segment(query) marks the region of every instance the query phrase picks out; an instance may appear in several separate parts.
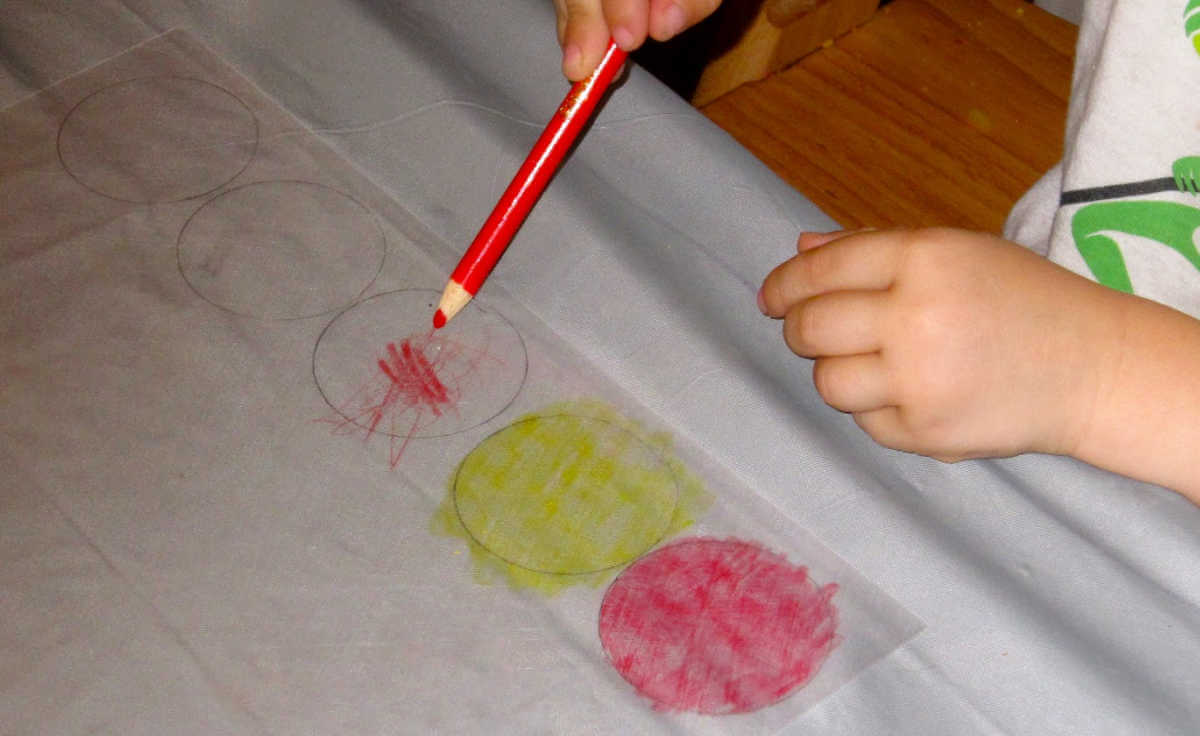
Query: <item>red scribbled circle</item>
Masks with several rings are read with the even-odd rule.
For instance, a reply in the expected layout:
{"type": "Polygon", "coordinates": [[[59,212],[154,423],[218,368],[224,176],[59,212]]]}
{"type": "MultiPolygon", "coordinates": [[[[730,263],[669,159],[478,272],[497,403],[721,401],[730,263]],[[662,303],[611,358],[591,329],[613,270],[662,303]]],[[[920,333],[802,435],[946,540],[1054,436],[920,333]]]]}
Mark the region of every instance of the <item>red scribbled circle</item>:
{"type": "Polygon", "coordinates": [[[832,601],[837,584],[815,585],[804,567],[789,563],[786,558],[754,544],[733,539],[693,538],[662,547],[629,567],[607,590],[600,612],[600,638],[608,658],[622,676],[660,708],[712,714],[744,713],[771,705],[807,682],[837,644],[837,613],[832,601]]]}

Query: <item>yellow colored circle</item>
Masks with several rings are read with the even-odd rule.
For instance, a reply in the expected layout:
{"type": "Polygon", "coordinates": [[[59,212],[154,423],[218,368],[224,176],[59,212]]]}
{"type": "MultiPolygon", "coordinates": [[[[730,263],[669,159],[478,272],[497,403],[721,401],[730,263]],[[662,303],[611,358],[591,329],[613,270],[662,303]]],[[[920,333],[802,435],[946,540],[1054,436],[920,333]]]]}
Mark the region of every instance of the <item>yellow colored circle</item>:
{"type": "Polygon", "coordinates": [[[586,574],[614,568],[636,559],[667,534],[679,498],[673,470],[654,448],[631,432],[609,421],[574,415],[550,415],[521,420],[490,436],[468,455],[459,467],[453,486],[455,510],[465,530],[480,545],[504,561],[532,571],[555,574],[586,574]]]}

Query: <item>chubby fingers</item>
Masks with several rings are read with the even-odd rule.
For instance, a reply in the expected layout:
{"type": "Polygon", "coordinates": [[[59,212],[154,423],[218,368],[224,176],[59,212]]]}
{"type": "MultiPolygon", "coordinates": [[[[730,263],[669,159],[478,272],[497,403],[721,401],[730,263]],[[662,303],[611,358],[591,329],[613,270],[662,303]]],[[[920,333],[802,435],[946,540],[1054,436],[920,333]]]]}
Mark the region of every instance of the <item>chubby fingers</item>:
{"type": "Polygon", "coordinates": [[[719,7],[721,0],[650,0],[649,35],[656,40],[665,41],[670,39],[699,22],[711,14],[719,7]]]}
{"type": "Polygon", "coordinates": [[[785,338],[792,349],[799,354],[815,358],[812,377],[815,388],[825,402],[833,408],[856,416],[875,413],[896,405],[896,396],[888,362],[881,351],[882,332],[877,329],[886,297],[881,293],[854,292],[844,299],[843,293],[818,297],[790,310],[785,325],[785,338]],[[823,317],[813,319],[801,314],[809,306],[818,311],[828,311],[838,319],[827,320],[823,317]],[[837,305],[830,303],[835,299],[842,301],[837,305]]]}
{"type": "Polygon", "coordinates": [[[892,400],[891,383],[881,351],[887,330],[888,295],[881,291],[841,291],[824,294],[802,301],[789,309],[784,321],[784,338],[789,347],[799,355],[816,359],[813,369],[813,379],[818,392],[830,406],[849,413],[869,411],[888,405],[892,400]]]}
{"type": "Polygon", "coordinates": [[[905,241],[895,233],[868,231],[852,233],[806,234],[797,241],[798,254],[772,271],[765,280],[760,295],[760,305],[769,316],[783,317],[783,336],[790,349],[799,355],[815,359],[812,378],[819,394],[832,407],[851,414],[879,412],[895,403],[892,381],[882,352],[888,333],[891,295],[888,289],[895,280],[905,241]]]}
{"type": "Polygon", "coordinates": [[[603,56],[610,34],[601,0],[554,0],[557,14],[559,39],[563,49],[562,71],[569,80],[578,81],[587,77],[596,67],[603,56]]]}
{"type": "Polygon", "coordinates": [[[720,5],[720,0],[554,0],[557,17],[558,38],[563,50],[562,72],[572,81],[582,80],[592,73],[602,58],[610,37],[625,51],[632,51],[641,46],[648,36],[660,41],[668,40],[712,13],[720,5]]]}
{"type": "Polygon", "coordinates": [[[650,0],[602,0],[603,14],[608,26],[610,35],[620,48],[628,52],[640,47],[647,37],[650,19],[650,0]]]}
{"type": "Polygon", "coordinates": [[[797,242],[797,253],[804,252],[849,235],[854,234],[860,231],[832,231],[830,232],[804,232],[799,235],[797,242]]]}
{"type": "Polygon", "coordinates": [[[784,317],[795,304],[818,295],[838,291],[869,291],[886,290],[893,283],[902,255],[904,236],[880,231],[868,231],[841,236],[807,248],[803,236],[798,245],[800,252],[771,271],[765,279],[759,293],[759,306],[765,315],[776,318],[784,317]]]}
{"type": "Polygon", "coordinates": [[[895,400],[891,388],[891,382],[885,361],[879,353],[825,357],[815,360],[813,367],[813,382],[822,399],[833,408],[856,416],[877,413],[892,406],[895,400]]]}
{"type": "Polygon", "coordinates": [[[784,317],[783,334],[785,341],[791,350],[802,357],[813,358],[824,356],[852,355],[877,352],[881,349],[888,311],[886,291],[841,291],[826,293],[800,301],[790,307],[784,317]]]}

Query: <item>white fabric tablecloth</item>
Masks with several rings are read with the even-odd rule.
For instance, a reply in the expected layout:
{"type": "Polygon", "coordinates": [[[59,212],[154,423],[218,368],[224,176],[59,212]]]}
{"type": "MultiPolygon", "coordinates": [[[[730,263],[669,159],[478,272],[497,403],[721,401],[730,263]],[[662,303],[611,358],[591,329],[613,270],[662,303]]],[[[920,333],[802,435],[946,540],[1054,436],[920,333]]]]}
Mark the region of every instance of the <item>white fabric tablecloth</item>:
{"type": "Polygon", "coordinates": [[[463,368],[460,403],[444,417],[397,410],[372,426],[358,413],[354,359],[371,370],[388,341],[422,334],[444,279],[564,93],[548,1],[11,0],[0,5],[0,676],[2,734],[753,733],[890,734],[1189,734],[1200,728],[1200,512],[1177,496],[1061,458],[1036,456],[948,465],[879,448],[814,394],[807,363],[786,352],[776,324],[758,315],[753,294],[764,273],[790,253],[797,232],[834,224],[642,69],[629,70],[520,233],[439,358],[463,368]],[[464,540],[438,531],[459,462],[515,420],[564,412],[596,416],[635,435],[698,490],[689,525],[670,533],[747,539],[806,567],[815,583],[835,583],[839,641],[810,683],[776,704],[748,714],[704,716],[654,708],[615,672],[597,640],[597,613],[614,570],[577,585],[527,585],[481,569],[464,540]]]}

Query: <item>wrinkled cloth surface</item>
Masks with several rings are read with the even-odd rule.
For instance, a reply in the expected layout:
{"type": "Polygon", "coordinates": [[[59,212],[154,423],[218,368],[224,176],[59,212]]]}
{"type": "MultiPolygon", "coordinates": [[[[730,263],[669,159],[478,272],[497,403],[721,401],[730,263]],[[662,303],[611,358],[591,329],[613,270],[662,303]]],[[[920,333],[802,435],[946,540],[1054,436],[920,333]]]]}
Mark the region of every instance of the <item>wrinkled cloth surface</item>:
{"type": "Polygon", "coordinates": [[[525,372],[494,369],[480,405],[462,403],[447,434],[429,437],[408,426],[381,433],[345,421],[354,381],[338,377],[345,357],[380,343],[375,328],[395,319],[394,339],[421,333],[444,279],[564,94],[550,5],[539,0],[455,1],[12,0],[0,6],[0,305],[0,729],[9,734],[596,733],[1188,734],[1200,725],[1200,512],[1176,495],[1061,458],[1040,456],[949,464],[879,448],[814,392],[808,363],[790,354],[753,298],[764,273],[791,253],[797,232],[835,224],[640,68],[628,69],[480,294],[477,320],[464,323],[505,367],[524,359],[525,372]],[[687,531],[755,540],[839,587],[841,642],[808,685],[778,704],[746,716],[696,716],[657,711],[612,671],[595,638],[602,584],[546,594],[476,577],[464,541],[438,534],[433,521],[459,461],[518,417],[572,400],[601,401],[671,446],[712,498],[687,531]],[[247,231],[282,250],[240,252],[247,231]]]}

